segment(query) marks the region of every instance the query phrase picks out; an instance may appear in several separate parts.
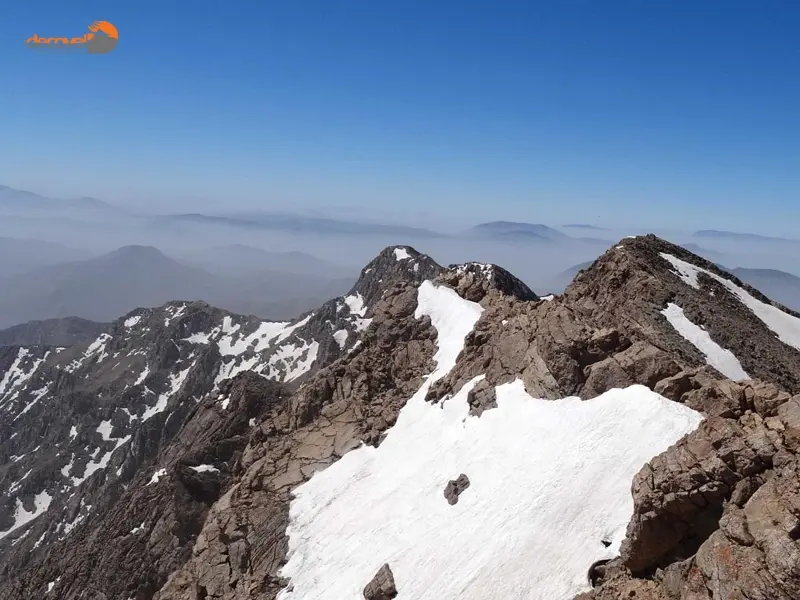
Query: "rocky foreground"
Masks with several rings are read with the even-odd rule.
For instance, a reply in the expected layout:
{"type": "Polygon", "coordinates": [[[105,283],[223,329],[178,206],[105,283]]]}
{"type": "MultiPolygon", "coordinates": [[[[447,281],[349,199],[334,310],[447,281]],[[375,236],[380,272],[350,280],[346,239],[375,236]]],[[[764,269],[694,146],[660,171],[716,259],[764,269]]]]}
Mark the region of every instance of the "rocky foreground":
{"type": "Polygon", "coordinates": [[[648,236],[622,240],[577,277],[562,296],[544,300],[500,267],[475,263],[444,268],[408,247],[388,248],[366,267],[351,292],[290,323],[270,323],[217,310],[201,303],[179,302],[127,314],[90,341],[63,346],[0,346],[0,599],[159,600],[249,599],[312,600],[327,577],[340,584],[353,577],[340,598],[463,598],[715,600],[800,599],[800,317],[679,246],[648,236]],[[496,423],[539,423],[561,405],[575,411],[566,419],[575,435],[555,436],[564,417],[530,436],[580,450],[602,431],[591,454],[608,453],[609,469],[584,482],[580,460],[553,473],[575,472],[550,487],[540,474],[525,488],[528,467],[548,449],[538,445],[517,457],[516,443],[486,466],[476,463],[496,423]],[[513,538],[529,520],[515,521],[540,496],[575,508],[575,523],[608,502],[598,521],[616,524],[585,542],[568,528],[549,538],[540,530],[513,538]],[[430,477],[430,493],[408,507],[413,515],[441,514],[434,522],[371,517],[369,507],[425,487],[430,477]],[[507,552],[465,553],[457,536],[489,525],[487,540],[505,538],[507,552]],[[411,533],[424,524],[434,539],[439,522],[463,522],[435,547],[424,547],[411,533]],[[574,544],[560,568],[531,577],[532,566],[574,544]],[[366,532],[381,532],[380,544],[351,571],[366,532]],[[353,509],[340,514],[303,522],[310,510],[332,510],[346,500],[353,509]],[[359,507],[371,481],[385,480],[390,488],[359,507]],[[627,481],[615,482],[611,470],[626,458],[634,462],[627,481]],[[472,440],[468,445],[425,446],[433,438],[472,440]],[[487,477],[503,475],[503,489],[487,489],[487,477]],[[382,462],[399,456],[388,479],[382,462]],[[494,504],[478,504],[489,494],[502,497],[494,504]],[[429,575],[432,584],[423,590],[413,587],[429,575]],[[332,571],[336,553],[349,558],[332,571]],[[451,565],[430,576],[430,564],[451,565]],[[570,490],[587,489],[586,496],[563,494],[570,490]],[[345,486],[334,480],[351,469],[345,486]],[[417,459],[420,471],[402,472],[417,459]],[[328,537],[342,543],[325,551],[328,537]]]}

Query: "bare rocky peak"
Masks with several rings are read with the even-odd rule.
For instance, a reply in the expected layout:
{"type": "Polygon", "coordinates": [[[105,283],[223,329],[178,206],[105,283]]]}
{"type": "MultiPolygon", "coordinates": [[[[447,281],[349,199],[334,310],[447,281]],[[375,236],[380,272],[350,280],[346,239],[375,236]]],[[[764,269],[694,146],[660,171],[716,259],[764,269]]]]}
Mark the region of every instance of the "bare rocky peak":
{"type": "Polygon", "coordinates": [[[381,298],[384,292],[396,283],[412,282],[417,284],[427,279],[433,279],[440,273],[445,270],[430,257],[421,253],[409,246],[390,246],[381,251],[376,258],[369,262],[362,270],[358,280],[347,296],[359,295],[367,306],[372,306],[381,298]]]}
{"type": "MultiPolygon", "coordinates": [[[[520,378],[531,396],[555,399],[576,394],[587,400],[613,388],[639,384],[701,412],[707,418],[697,430],[646,465],[632,483],[634,511],[619,557],[592,571],[593,588],[584,598],[715,600],[722,598],[796,598],[800,589],[796,517],[800,503],[796,454],[800,446],[800,359],[789,330],[780,331],[781,315],[797,317],[699,257],[652,235],[622,240],[577,277],[562,297],[542,299],[501,267],[476,263],[445,268],[406,245],[386,248],[365,268],[352,291],[289,323],[270,323],[196,303],[179,302],[129,313],[89,343],[67,348],[0,347],[0,597],[125,600],[215,600],[274,599],[291,583],[280,574],[288,553],[289,509],[294,489],[362,443],[379,447],[411,395],[421,387],[435,367],[438,335],[429,318],[417,316],[420,285],[428,280],[480,305],[482,312],[449,374],[431,386],[426,399],[433,403],[454,393],[480,375],[467,400],[477,418],[496,407],[496,386],[520,378]],[[748,377],[731,381],[709,341],[735,358],[748,377]],[[678,306],[695,333],[679,332],[673,305],[678,306]]],[[[359,585],[367,594],[402,595],[402,583],[377,566],[378,576],[359,585]]],[[[467,477],[451,486],[463,492],[467,477]]],[[[435,491],[443,503],[446,483],[435,491]]]]}

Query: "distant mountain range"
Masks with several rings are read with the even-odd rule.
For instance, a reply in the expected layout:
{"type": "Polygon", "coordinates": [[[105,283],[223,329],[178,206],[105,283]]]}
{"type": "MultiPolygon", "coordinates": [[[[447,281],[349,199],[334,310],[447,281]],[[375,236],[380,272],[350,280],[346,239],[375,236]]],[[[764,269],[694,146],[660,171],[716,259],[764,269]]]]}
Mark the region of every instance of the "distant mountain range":
{"type": "Polygon", "coordinates": [[[562,226],[565,228],[583,229],[601,231],[607,231],[610,229],[606,228],[587,224],[566,224],[562,226]]]}
{"type": "Polygon", "coordinates": [[[738,241],[765,242],[800,243],[800,240],[778,237],[767,236],[749,233],[741,233],[718,230],[700,230],[693,233],[696,237],[738,241]]]}
{"type": "Polygon", "coordinates": [[[57,210],[114,210],[113,206],[99,199],[88,197],[84,197],[69,199],[56,199],[44,196],[31,192],[16,189],[0,184],[0,210],[44,210],[48,211],[57,210]]]}
{"type": "Polygon", "coordinates": [[[0,328],[36,320],[73,316],[105,323],[135,308],[158,306],[175,299],[188,301],[202,300],[233,310],[266,318],[278,319],[297,314],[318,305],[320,300],[348,290],[357,275],[347,276],[344,269],[319,260],[315,266],[313,257],[299,253],[266,253],[260,270],[248,269],[224,274],[225,252],[259,254],[259,250],[237,247],[217,250],[217,273],[170,258],[156,248],[143,246],[126,246],[104,255],[84,260],[49,265],[0,279],[0,328]],[[304,265],[313,274],[281,271],[291,266],[304,265]]]}
{"type": "Polygon", "coordinates": [[[495,221],[477,225],[466,232],[466,236],[477,238],[503,241],[548,243],[565,241],[571,238],[565,234],[546,225],[520,222],[495,221]]]}
{"type": "MultiPolygon", "coordinates": [[[[212,214],[198,212],[160,215],[134,214],[122,208],[92,197],[57,199],[0,185],[0,217],[39,221],[56,218],[67,218],[71,221],[106,219],[132,219],[136,226],[167,232],[187,228],[191,231],[198,227],[223,228],[236,231],[263,232],[277,232],[306,235],[381,236],[399,239],[471,238],[515,243],[554,244],[572,241],[610,245],[611,241],[594,237],[572,236],[547,225],[523,222],[497,221],[478,224],[467,231],[453,236],[429,228],[354,220],[313,217],[289,213],[246,211],[212,214]]],[[[748,233],[739,233],[720,230],[697,230],[693,235],[698,238],[735,241],[796,243],[800,244],[799,240],[748,233]]],[[[588,232],[609,231],[603,227],[582,223],[563,224],[563,229],[588,232]]],[[[0,221],[0,235],[4,234],[0,221]]]]}

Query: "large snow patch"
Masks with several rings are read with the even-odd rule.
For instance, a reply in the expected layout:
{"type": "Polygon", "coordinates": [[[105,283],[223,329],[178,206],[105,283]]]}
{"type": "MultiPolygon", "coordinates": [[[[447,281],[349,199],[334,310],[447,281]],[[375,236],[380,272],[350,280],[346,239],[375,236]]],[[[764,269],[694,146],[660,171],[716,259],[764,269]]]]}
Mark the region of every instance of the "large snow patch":
{"type": "Polygon", "coordinates": [[[612,391],[586,402],[574,397],[557,401],[531,399],[520,381],[497,387],[497,408],[484,412],[480,418],[470,416],[467,394],[482,377],[471,380],[454,396],[434,406],[424,401],[429,385],[449,372],[482,311],[479,305],[461,299],[454,291],[425,282],[420,288],[417,318],[429,315],[438,335],[437,369],[407,403],[380,448],[361,446],[295,490],[290,512],[288,561],[281,573],[292,581],[277,600],[360,600],[365,586],[385,562],[393,569],[400,600],[485,600],[489,598],[540,600],[570,599],[588,588],[587,573],[592,562],[616,555],[632,513],[631,480],[644,463],[698,426],[703,417],[687,407],[673,403],[641,386],[612,391]],[[447,482],[464,472],[472,483],[452,507],[442,494],[447,482]]]}

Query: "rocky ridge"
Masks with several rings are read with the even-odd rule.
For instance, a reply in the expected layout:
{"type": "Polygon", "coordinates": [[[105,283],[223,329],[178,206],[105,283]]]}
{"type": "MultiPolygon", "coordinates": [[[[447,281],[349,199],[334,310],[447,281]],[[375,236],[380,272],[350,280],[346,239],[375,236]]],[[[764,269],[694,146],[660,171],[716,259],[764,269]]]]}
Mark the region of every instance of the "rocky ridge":
{"type": "Polygon", "coordinates": [[[65,347],[81,343],[88,343],[92,341],[108,329],[109,325],[105,323],[98,323],[75,317],[59,319],[51,319],[40,321],[34,321],[22,324],[0,331],[0,346],[28,346],[37,345],[42,346],[65,347]]]}
{"type": "Polygon", "coordinates": [[[576,394],[587,400],[613,388],[642,384],[705,415],[703,425],[643,467],[632,483],[634,510],[619,557],[595,568],[586,598],[718,599],[795,598],[800,584],[796,517],[799,513],[796,452],[800,434],[800,355],[790,329],[777,333],[769,307],[791,319],[798,317],[704,260],[653,236],[625,239],[578,276],[562,297],[542,299],[498,266],[474,264],[444,268],[408,247],[388,247],[367,267],[351,293],[290,324],[265,324],[192,303],[175,303],[156,311],[138,311],[115,323],[109,335],[83,348],[0,348],[0,424],[11,437],[0,446],[0,483],[6,491],[0,523],[17,524],[20,516],[36,514],[30,521],[1,533],[0,595],[23,598],[185,599],[274,599],[292,583],[280,574],[287,556],[292,490],[363,442],[378,447],[410,395],[422,385],[437,353],[437,333],[428,318],[417,318],[419,282],[431,280],[483,308],[450,374],[430,386],[426,400],[439,403],[479,377],[468,396],[472,413],[479,417],[496,406],[496,387],[520,379],[533,397],[557,399],[576,394]],[[710,363],[707,346],[684,337],[663,312],[673,303],[719,347],[734,354],[749,378],[734,383],[710,363]],[[755,312],[738,289],[759,301],[755,312]]]}

